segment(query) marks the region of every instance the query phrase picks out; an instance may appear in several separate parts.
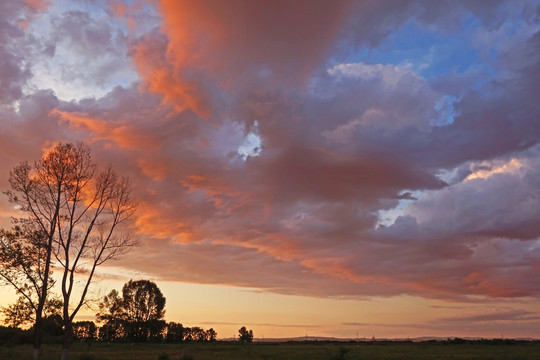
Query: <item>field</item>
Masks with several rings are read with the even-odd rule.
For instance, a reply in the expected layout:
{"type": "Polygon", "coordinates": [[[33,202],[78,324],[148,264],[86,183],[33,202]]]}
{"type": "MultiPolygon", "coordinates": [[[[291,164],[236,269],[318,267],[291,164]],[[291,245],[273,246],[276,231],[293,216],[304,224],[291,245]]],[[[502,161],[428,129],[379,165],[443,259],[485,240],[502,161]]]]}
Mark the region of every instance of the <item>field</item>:
{"type": "MultiPolygon", "coordinates": [[[[236,343],[220,343],[154,344],[111,344],[95,343],[90,345],[78,343],[73,345],[70,360],[120,360],[127,359],[154,360],[205,360],[209,359],[226,360],[246,360],[250,359],[273,360],[351,360],[355,359],[386,360],[427,360],[448,359],[479,360],[540,359],[540,342],[501,342],[472,342],[458,343],[436,342],[409,343],[405,342],[345,343],[318,342],[272,344],[266,343],[256,343],[248,345],[240,345],[236,343]]],[[[0,359],[31,359],[32,350],[30,345],[18,345],[14,346],[0,346],[0,359]]],[[[60,345],[44,345],[42,360],[56,360],[60,358],[60,345]]]]}

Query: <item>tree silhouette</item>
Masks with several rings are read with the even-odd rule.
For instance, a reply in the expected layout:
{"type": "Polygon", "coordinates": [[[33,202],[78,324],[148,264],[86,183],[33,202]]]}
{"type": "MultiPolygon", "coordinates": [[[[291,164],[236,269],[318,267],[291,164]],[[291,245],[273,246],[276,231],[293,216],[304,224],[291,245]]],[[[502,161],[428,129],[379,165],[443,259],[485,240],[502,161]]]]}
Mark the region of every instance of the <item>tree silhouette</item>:
{"type": "MultiPolygon", "coordinates": [[[[50,275],[53,256],[62,272],[61,286],[63,306],[62,313],[64,332],[62,359],[67,360],[72,332],[72,320],[84,304],[96,267],[121,254],[137,243],[130,234],[122,231],[122,224],[132,216],[136,207],[130,196],[131,187],[127,179],[118,177],[112,169],[99,169],[92,159],[88,146],[81,144],[58,144],[33,165],[24,162],[14,168],[10,173],[11,190],[6,192],[10,201],[28,217],[17,220],[20,227],[19,246],[22,262],[34,270],[25,274],[30,287],[19,287],[21,277],[4,277],[34,310],[34,359],[39,359],[41,344],[41,324],[49,290],[52,285],[50,275]],[[27,259],[32,251],[37,253],[35,260],[38,264],[33,264],[27,259]],[[76,281],[82,285],[81,293],[75,294],[74,288],[76,281]],[[29,288],[34,294],[28,297],[29,288]]],[[[17,236],[3,236],[2,242],[8,242],[17,248],[17,236]]]]}
{"type": "Polygon", "coordinates": [[[184,337],[184,328],[182,324],[181,323],[169,322],[167,325],[167,332],[166,339],[164,339],[168,342],[174,342],[174,343],[183,341],[184,337]]]}
{"type": "Polygon", "coordinates": [[[64,180],[68,175],[68,170],[60,166],[51,166],[51,160],[46,157],[31,165],[24,161],[11,170],[9,180],[11,189],[5,192],[8,197],[9,202],[26,214],[25,218],[14,219],[14,229],[10,231],[2,231],[1,237],[2,241],[1,256],[2,267],[0,272],[3,282],[12,286],[21,298],[11,310],[22,309],[30,309],[35,314],[21,313],[25,318],[23,322],[33,318],[33,359],[39,359],[40,355],[42,338],[41,329],[48,292],[53,285],[50,276],[50,270],[53,242],[56,231],[56,224],[62,202],[62,192],[64,188],[64,180]]]}
{"type": "Polygon", "coordinates": [[[62,314],[64,322],[64,334],[62,360],[67,360],[72,332],[72,321],[83,305],[96,268],[103,263],[124,253],[137,243],[130,233],[122,232],[121,225],[132,217],[137,205],[131,200],[131,187],[128,179],[118,177],[111,168],[99,169],[92,159],[89,148],[82,144],[72,145],[58,145],[54,150],[70,165],[71,176],[66,180],[66,185],[62,195],[63,201],[57,221],[56,251],[53,252],[56,259],[63,269],[61,287],[64,305],[62,314]],[[78,277],[83,285],[79,295],[73,292],[78,277]]]}
{"type": "MultiPolygon", "coordinates": [[[[18,327],[35,322],[35,303],[30,302],[23,296],[19,296],[15,303],[4,307],[0,310],[4,316],[4,323],[13,327],[18,327]]],[[[43,310],[43,318],[49,317],[55,315],[59,315],[63,306],[62,301],[58,298],[50,298],[46,300],[43,310]]]]}
{"type": "Polygon", "coordinates": [[[47,316],[47,293],[54,284],[51,280],[47,281],[46,291],[42,292],[45,281],[44,272],[48,249],[47,235],[35,224],[27,219],[13,219],[13,228],[9,230],[0,230],[0,283],[14,288],[19,297],[15,303],[6,307],[2,308],[5,323],[14,326],[18,326],[35,322],[38,317],[41,323],[41,316],[47,316]],[[42,308],[38,311],[41,302],[42,308]]]}
{"type": "Polygon", "coordinates": [[[92,340],[96,337],[97,333],[97,327],[95,323],[91,321],[78,321],[73,324],[73,335],[75,339],[82,340],[92,340]]]}
{"type": "Polygon", "coordinates": [[[216,341],[217,333],[213,328],[211,328],[206,331],[206,340],[211,342],[216,341]]]}
{"type": "Polygon", "coordinates": [[[141,280],[135,281],[131,280],[123,286],[122,293],[122,297],[119,297],[118,292],[114,290],[102,299],[99,305],[100,310],[97,316],[98,320],[104,322],[110,327],[118,329],[122,328],[125,336],[128,340],[135,341],[159,340],[167,324],[162,319],[165,312],[164,308],[166,300],[162,293],[155,283],[147,280],[141,280]]]}
{"type": "Polygon", "coordinates": [[[22,212],[26,214],[25,218],[14,219],[15,225],[12,232],[2,232],[2,268],[1,275],[4,281],[14,287],[21,298],[12,310],[21,309],[32,309],[34,323],[33,330],[33,359],[39,359],[41,347],[41,330],[48,293],[53,284],[50,278],[53,243],[57,230],[57,221],[60,214],[60,210],[65,201],[63,194],[67,186],[72,168],[71,163],[63,156],[61,151],[54,150],[32,165],[26,162],[22,162],[11,170],[9,180],[11,189],[5,192],[9,201],[22,212]]]}
{"type": "Polygon", "coordinates": [[[123,301],[127,319],[131,321],[143,322],[151,320],[158,320],[162,319],[165,313],[164,307],[166,300],[161,291],[154,282],[147,280],[139,280],[135,281],[131,280],[124,285],[122,291],[123,301]]]}
{"type": "Polygon", "coordinates": [[[184,341],[189,342],[193,341],[194,340],[192,330],[193,329],[189,327],[185,327],[184,330],[184,341]]]}
{"type": "Polygon", "coordinates": [[[253,331],[251,330],[247,330],[245,326],[243,326],[238,330],[239,334],[239,338],[238,341],[243,344],[250,343],[253,341],[253,331]]]}
{"type": "Polygon", "coordinates": [[[162,320],[165,312],[164,308],[166,300],[162,293],[155,283],[148,280],[139,280],[135,281],[131,280],[123,286],[122,292],[128,338],[133,341],[146,341],[158,337],[166,324],[162,320]]]}
{"type": "Polygon", "coordinates": [[[99,330],[99,338],[109,342],[116,340],[118,338],[123,338],[125,335],[123,324],[124,318],[124,313],[122,299],[116,290],[112,290],[109,294],[104,297],[99,304],[99,312],[96,316],[99,323],[103,323],[99,330]]]}
{"type": "Polygon", "coordinates": [[[60,336],[64,333],[63,324],[63,320],[60,314],[55,314],[53,315],[47,316],[43,318],[43,322],[42,329],[43,333],[47,334],[54,337],[59,336],[60,336]]]}
{"type": "Polygon", "coordinates": [[[197,341],[202,342],[206,340],[206,334],[205,330],[199,327],[192,327],[191,330],[191,336],[194,341],[197,341]]]}

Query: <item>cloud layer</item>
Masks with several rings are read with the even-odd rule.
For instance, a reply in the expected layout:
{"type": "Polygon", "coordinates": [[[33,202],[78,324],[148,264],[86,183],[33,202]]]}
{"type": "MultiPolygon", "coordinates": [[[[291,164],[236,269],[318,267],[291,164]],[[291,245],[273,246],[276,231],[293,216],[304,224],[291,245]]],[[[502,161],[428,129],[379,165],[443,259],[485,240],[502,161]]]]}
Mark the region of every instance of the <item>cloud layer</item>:
{"type": "MultiPolygon", "coordinates": [[[[144,245],[116,265],[141,271],[159,279],[252,287],[284,294],[347,297],[411,295],[456,301],[474,301],[479,298],[540,297],[540,196],[539,127],[540,5],[533,1],[376,2],[276,1],[266,4],[250,1],[161,2],[115,2],[110,6],[17,1],[0,3],[0,161],[3,170],[0,185],[7,189],[8,170],[20,160],[35,159],[54,142],[83,140],[92,146],[96,159],[132,179],[141,206],[133,226],[144,245]],[[389,47],[394,36],[408,36],[426,40],[426,52],[433,37],[448,39],[446,53],[433,51],[434,59],[458,51],[473,54],[454,63],[426,63],[425,52],[414,58],[402,58],[389,47]],[[449,46],[457,35],[468,37],[462,49],[449,46]]],[[[3,218],[13,211],[2,199],[3,218]]],[[[507,313],[508,317],[531,318],[528,313],[507,313]]]]}

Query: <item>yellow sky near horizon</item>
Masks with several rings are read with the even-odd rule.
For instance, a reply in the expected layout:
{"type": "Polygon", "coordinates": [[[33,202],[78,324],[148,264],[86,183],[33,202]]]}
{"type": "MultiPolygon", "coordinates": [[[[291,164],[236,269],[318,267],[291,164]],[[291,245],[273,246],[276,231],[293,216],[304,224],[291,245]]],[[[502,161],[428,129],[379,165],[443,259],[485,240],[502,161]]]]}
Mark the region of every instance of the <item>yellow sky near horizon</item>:
{"type": "MultiPolygon", "coordinates": [[[[165,320],[178,322],[188,327],[212,328],[217,331],[218,339],[231,338],[238,335],[238,330],[242,325],[254,330],[255,339],[309,337],[361,338],[411,338],[427,336],[440,337],[480,337],[489,338],[534,337],[533,324],[518,331],[509,329],[506,321],[491,322],[488,318],[471,327],[471,317],[486,317],[492,314],[513,314],[515,305],[505,301],[494,302],[488,306],[481,303],[462,304],[410,296],[379,297],[364,299],[331,298],[276,294],[256,289],[231,286],[200,284],[166,281],[155,281],[166,298],[165,320]]],[[[108,293],[112,288],[121,291],[124,280],[100,280],[93,288],[90,296],[95,297],[108,293]]],[[[15,300],[15,294],[8,288],[0,286],[0,306],[4,306],[15,300]]],[[[96,305],[91,308],[82,309],[75,321],[89,320],[95,321],[96,305]]],[[[538,305],[531,299],[521,301],[520,308],[531,312],[538,311],[538,305]]]]}

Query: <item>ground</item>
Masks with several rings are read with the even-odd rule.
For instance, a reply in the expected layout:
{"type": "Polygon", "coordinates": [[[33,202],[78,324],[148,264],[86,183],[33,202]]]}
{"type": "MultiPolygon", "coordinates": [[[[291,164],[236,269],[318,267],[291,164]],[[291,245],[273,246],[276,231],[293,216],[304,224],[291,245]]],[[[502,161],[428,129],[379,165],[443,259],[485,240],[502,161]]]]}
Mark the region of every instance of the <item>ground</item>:
{"type": "MultiPolygon", "coordinates": [[[[95,343],[90,345],[81,343],[73,344],[70,359],[75,360],[121,360],[125,359],[150,360],[205,360],[209,359],[224,360],[246,360],[250,359],[273,360],[339,360],[367,359],[372,360],[436,360],[440,359],[465,360],[514,360],[540,359],[540,342],[477,342],[455,343],[438,342],[406,343],[379,342],[371,343],[334,343],[322,342],[269,344],[264,342],[245,345],[229,343],[149,344],[111,344],[95,343]]],[[[32,350],[30,345],[0,346],[0,359],[31,359],[32,350]]],[[[60,345],[44,345],[42,360],[56,360],[60,358],[60,345]]]]}

